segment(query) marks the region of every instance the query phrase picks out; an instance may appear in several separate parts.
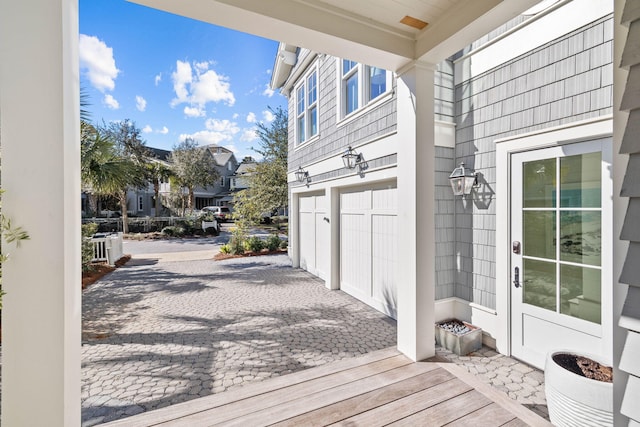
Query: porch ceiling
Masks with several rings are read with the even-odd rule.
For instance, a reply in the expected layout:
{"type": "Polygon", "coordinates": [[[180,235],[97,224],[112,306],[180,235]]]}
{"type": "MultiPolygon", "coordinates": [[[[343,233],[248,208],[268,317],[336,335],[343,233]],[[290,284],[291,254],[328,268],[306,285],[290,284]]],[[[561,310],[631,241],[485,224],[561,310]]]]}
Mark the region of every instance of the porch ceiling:
{"type": "Polygon", "coordinates": [[[325,53],[383,67],[392,70],[398,70],[414,59],[435,64],[540,1],[536,0],[298,0],[272,0],[266,1],[242,0],[128,0],[132,2],[225,27],[325,53]],[[424,29],[414,28],[399,22],[406,15],[428,23],[424,29]]]}

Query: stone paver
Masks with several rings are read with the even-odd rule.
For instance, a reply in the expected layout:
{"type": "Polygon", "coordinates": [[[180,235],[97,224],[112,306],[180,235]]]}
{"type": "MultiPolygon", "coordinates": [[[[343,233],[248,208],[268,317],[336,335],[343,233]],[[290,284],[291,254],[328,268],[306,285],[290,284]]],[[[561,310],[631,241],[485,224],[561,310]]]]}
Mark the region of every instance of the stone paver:
{"type": "Polygon", "coordinates": [[[440,347],[436,347],[436,355],[464,367],[482,381],[505,393],[510,397],[542,417],[548,420],[549,416],[544,393],[544,373],[539,370],[519,361],[503,355],[483,345],[481,350],[466,356],[460,356],[440,347]]]}
{"type": "Polygon", "coordinates": [[[82,400],[83,426],[89,426],[238,387],[249,382],[258,381],[396,345],[396,322],[342,292],[326,290],[322,281],[303,271],[291,268],[289,259],[283,255],[237,259],[217,262],[199,259],[197,250],[193,259],[171,262],[151,254],[137,255],[127,264],[88,288],[83,295],[82,400]]]}

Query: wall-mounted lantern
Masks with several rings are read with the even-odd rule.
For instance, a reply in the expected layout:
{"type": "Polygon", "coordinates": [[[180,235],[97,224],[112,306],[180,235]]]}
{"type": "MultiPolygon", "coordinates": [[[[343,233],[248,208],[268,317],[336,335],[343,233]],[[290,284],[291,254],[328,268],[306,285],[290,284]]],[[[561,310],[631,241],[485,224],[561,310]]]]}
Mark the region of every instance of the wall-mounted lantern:
{"type": "Polygon", "coordinates": [[[473,188],[477,188],[477,173],[473,172],[469,169],[464,167],[464,163],[460,163],[460,165],[453,170],[449,177],[449,179],[453,192],[455,196],[466,195],[470,194],[473,188]]]}
{"type": "Polygon", "coordinates": [[[308,171],[304,170],[300,165],[298,169],[295,173],[296,178],[298,182],[302,182],[301,183],[306,181],[308,184],[309,178],[309,176],[308,171]]]}
{"type": "Polygon", "coordinates": [[[353,169],[363,161],[362,154],[354,151],[350,145],[342,156],[343,161],[344,165],[347,169],[353,169]]]}

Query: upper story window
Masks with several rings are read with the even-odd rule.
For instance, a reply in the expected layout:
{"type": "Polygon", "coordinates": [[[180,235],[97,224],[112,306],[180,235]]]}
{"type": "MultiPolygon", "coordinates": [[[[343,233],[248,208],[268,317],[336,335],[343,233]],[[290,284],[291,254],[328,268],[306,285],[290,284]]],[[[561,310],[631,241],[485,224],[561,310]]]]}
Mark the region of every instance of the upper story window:
{"type": "Polygon", "coordinates": [[[306,74],[295,91],[296,113],[296,143],[299,144],[303,143],[312,137],[318,135],[318,75],[317,68],[313,67],[310,72],[306,74]]]}
{"type": "Polygon", "coordinates": [[[345,117],[366,106],[391,90],[391,73],[386,70],[379,68],[358,63],[350,60],[342,59],[339,63],[341,82],[340,89],[341,107],[342,117],[345,117]]]}

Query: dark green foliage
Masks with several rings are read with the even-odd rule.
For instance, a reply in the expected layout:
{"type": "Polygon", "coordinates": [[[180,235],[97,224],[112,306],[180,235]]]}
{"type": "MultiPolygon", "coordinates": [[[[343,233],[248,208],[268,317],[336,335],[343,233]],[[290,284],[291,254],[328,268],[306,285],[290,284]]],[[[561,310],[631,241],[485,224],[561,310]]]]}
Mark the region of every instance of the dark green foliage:
{"type": "Polygon", "coordinates": [[[269,251],[274,251],[280,248],[281,243],[281,239],[275,234],[269,236],[266,242],[266,246],[269,251]]]}
{"type": "Polygon", "coordinates": [[[81,229],[82,242],[81,243],[81,255],[82,271],[86,272],[91,270],[91,262],[94,257],[94,246],[91,240],[92,236],[96,233],[98,228],[98,224],[94,223],[85,223],[87,224],[82,224],[81,229]]]}

